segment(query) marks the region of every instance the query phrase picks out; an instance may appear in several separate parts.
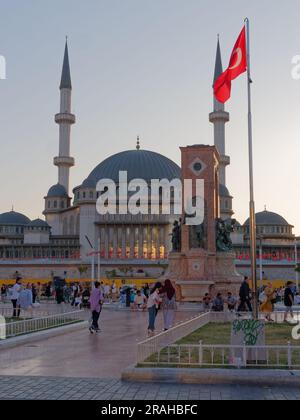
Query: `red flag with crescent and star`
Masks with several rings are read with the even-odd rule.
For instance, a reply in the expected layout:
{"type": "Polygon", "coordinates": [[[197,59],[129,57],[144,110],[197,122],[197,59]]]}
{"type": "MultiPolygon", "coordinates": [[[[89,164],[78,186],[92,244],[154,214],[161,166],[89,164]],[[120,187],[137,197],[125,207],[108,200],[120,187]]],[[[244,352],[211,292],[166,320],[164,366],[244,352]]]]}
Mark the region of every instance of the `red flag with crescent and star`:
{"type": "Polygon", "coordinates": [[[216,99],[221,103],[226,103],[231,96],[231,89],[232,81],[242,74],[247,71],[247,57],[246,34],[246,28],[244,27],[238,38],[233,50],[230,60],[229,66],[227,70],[223,72],[220,76],[216,81],[214,85],[214,92],[216,99]]]}

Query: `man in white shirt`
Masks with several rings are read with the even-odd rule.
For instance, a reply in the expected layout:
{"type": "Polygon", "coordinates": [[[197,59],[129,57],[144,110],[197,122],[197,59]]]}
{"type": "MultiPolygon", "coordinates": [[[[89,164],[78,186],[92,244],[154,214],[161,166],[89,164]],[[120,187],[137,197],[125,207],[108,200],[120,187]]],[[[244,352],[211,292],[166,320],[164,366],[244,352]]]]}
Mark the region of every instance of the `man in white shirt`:
{"type": "Polygon", "coordinates": [[[17,278],[16,283],[13,287],[12,289],[11,300],[13,307],[13,318],[20,317],[20,307],[17,303],[19,298],[20,293],[22,284],[21,281],[22,280],[21,278],[17,278]]]}

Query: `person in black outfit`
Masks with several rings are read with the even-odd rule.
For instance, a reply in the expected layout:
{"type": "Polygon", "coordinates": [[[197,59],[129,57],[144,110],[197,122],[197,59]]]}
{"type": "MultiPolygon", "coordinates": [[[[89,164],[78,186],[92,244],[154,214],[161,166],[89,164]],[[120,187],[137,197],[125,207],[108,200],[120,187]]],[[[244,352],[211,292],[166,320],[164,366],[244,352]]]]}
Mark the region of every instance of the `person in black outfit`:
{"type": "Polygon", "coordinates": [[[32,303],[34,304],[36,303],[37,295],[37,289],[35,285],[33,283],[32,288],[32,303]]]}
{"type": "Polygon", "coordinates": [[[294,294],[292,288],[293,290],[294,283],[290,281],[287,284],[284,295],[284,304],[286,308],[285,313],[284,321],[287,322],[288,315],[290,314],[293,319],[294,315],[293,312],[294,298],[294,294]]]}
{"type": "Polygon", "coordinates": [[[245,277],[240,289],[240,293],[239,294],[241,303],[240,304],[238,310],[238,312],[242,312],[247,310],[248,307],[249,312],[252,312],[251,297],[251,291],[248,282],[248,277],[245,277]]]}

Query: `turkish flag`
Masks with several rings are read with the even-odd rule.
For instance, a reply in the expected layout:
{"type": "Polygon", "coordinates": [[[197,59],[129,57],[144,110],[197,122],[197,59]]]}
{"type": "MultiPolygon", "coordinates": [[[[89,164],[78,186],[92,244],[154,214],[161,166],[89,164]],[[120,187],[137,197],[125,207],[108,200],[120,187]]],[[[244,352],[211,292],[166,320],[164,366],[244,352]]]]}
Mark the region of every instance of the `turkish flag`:
{"type": "Polygon", "coordinates": [[[246,28],[244,27],[235,45],[231,56],[229,65],[227,70],[223,72],[220,76],[216,81],[214,85],[214,93],[216,98],[219,102],[224,103],[231,97],[231,89],[232,81],[247,70],[247,57],[246,34],[246,28]]]}

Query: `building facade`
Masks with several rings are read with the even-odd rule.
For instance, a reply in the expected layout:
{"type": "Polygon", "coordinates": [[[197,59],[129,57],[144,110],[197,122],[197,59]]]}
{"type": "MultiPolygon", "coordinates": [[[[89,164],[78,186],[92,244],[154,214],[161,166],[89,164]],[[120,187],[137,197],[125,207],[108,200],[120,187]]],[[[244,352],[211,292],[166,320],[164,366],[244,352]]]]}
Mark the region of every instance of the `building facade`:
{"type": "MultiPolygon", "coordinates": [[[[102,275],[109,270],[122,270],[127,267],[136,272],[147,272],[148,276],[159,277],[168,266],[168,255],[172,246],[171,237],[174,222],[180,217],[175,211],[174,205],[175,195],[173,190],[170,191],[170,210],[167,216],[162,210],[162,197],[160,192],[156,198],[160,209],[159,214],[151,214],[151,202],[147,200],[148,214],[123,214],[121,195],[120,172],[127,172],[127,184],[137,179],[145,180],[149,194],[152,179],[173,181],[181,178],[181,167],[166,157],[153,151],[142,150],[139,139],[135,149],[118,153],[101,162],[80,185],[70,190],[70,170],[76,164],[71,154],[71,128],[76,122],[76,118],[72,111],[72,87],[68,48],[66,43],[60,87],[60,111],[54,118],[59,127],[59,147],[58,156],[54,158],[54,164],[58,169],[57,183],[50,187],[44,199],[44,220],[39,219],[32,221],[24,215],[13,211],[0,215],[0,278],[10,277],[15,267],[30,277],[40,276],[44,266],[45,278],[54,270],[58,273],[66,266],[74,277],[78,275],[78,267],[85,265],[90,266],[92,260],[100,256],[102,275]],[[116,214],[101,215],[97,210],[97,201],[103,192],[96,187],[100,179],[109,179],[115,182],[117,189],[116,214]]],[[[258,259],[262,259],[271,279],[279,275],[288,277],[295,269],[296,239],[293,233],[293,227],[280,215],[266,210],[257,214],[258,259]]],[[[225,126],[230,120],[229,113],[225,111],[225,106],[214,99],[212,112],[208,117],[214,128],[214,143],[221,155],[220,174],[220,216],[225,220],[234,217],[233,198],[226,183],[226,169],[231,159],[226,155],[225,126]]],[[[233,235],[233,240],[237,258],[237,266],[243,274],[247,273],[250,265],[249,238],[249,220],[242,225],[238,224],[233,235]]],[[[220,44],[218,40],[214,79],[215,81],[223,71],[220,44]]]]}

